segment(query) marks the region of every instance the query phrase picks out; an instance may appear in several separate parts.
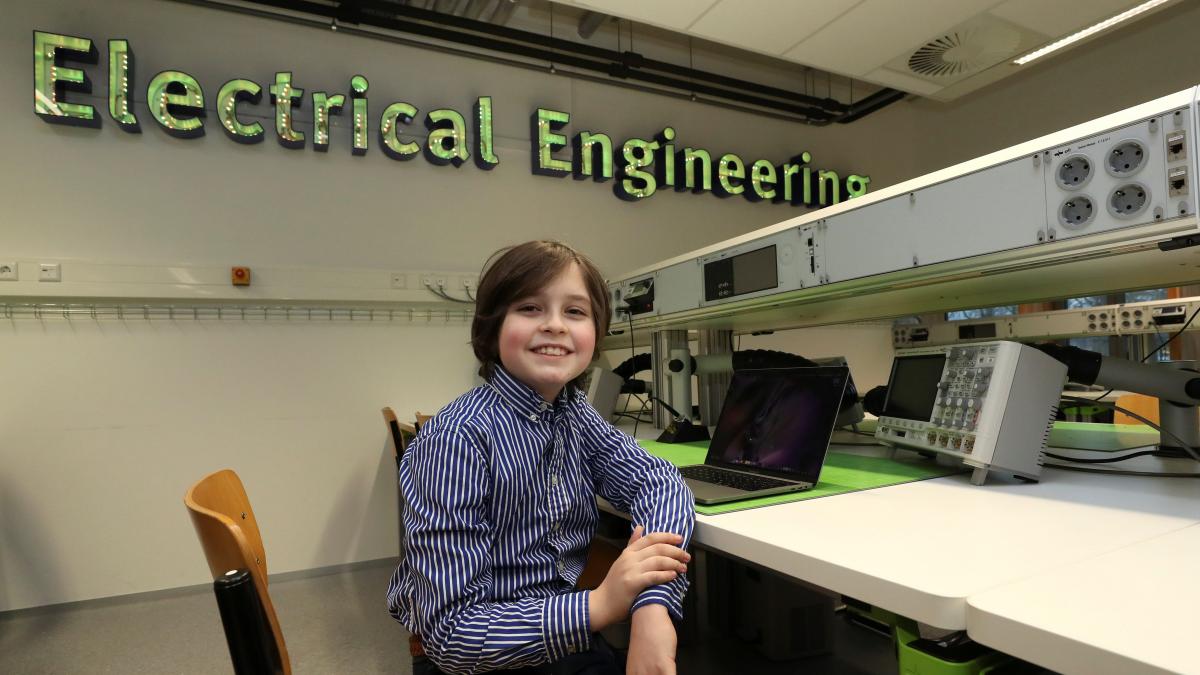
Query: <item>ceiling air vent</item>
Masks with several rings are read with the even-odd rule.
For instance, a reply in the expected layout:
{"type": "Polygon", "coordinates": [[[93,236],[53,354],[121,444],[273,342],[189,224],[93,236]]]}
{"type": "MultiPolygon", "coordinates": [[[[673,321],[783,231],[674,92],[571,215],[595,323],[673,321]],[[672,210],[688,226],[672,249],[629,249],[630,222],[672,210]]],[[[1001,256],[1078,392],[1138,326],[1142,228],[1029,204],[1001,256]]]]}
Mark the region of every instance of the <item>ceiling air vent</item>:
{"type": "Polygon", "coordinates": [[[980,71],[1011,55],[1021,42],[1021,34],[1007,26],[994,24],[973,27],[952,31],[928,42],[913,53],[908,60],[908,67],[912,72],[927,78],[955,78],[980,71]]]}

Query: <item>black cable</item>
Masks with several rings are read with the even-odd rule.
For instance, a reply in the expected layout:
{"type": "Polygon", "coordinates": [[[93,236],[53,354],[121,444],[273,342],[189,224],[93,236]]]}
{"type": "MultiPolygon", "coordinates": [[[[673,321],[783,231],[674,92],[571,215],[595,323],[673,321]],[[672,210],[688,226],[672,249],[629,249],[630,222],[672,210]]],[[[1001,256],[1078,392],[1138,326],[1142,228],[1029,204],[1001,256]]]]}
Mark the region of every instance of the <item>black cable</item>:
{"type": "Polygon", "coordinates": [[[1145,450],[1115,457],[1107,457],[1091,459],[1089,458],[1077,458],[1045,452],[1045,456],[1058,460],[1074,462],[1084,464],[1099,464],[1112,463],[1143,456],[1162,456],[1158,450],[1145,450]]]}
{"type": "Polygon", "coordinates": [[[1156,348],[1139,361],[1144,363],[1167,346],[1184,332],[1200,312],[1200,306],[1198,306],[1181,328],[1173,334],[1166,340],[1156,348]]]}
{"type": "Polygon", "coordinates": [[[679,420],[690,419],[686,418],[664,401],[656,396],[648,395],[649,399],[660,404],[673,415],[675,419],[679,420]]]}
{"type": "Polygon", "coordinates": [[[473,300],[465,300],[453,297],[440,290],[436,289],[432,286],[426,284],[426,289],[439,297],[453,302],[465,304],[474,304],[473,300]]]}
{"type": "Polygon", "coordinates": [[[636,353],[634,335],[634,330],[632,320],[632,312],[627,309],[626,313],[629,326],[629,331],[631,343],[631,358],[636,359],[636,353]]]}
{"type": "Polygon", "coordinates": [[[1156,472],[1147,472],[1123,470],[1117,470],[1101,469],[1083,466],[1071,466],[1055,464],[1043,464],[1045,468],[1092,473],[1150,477],[1196,478],[1200,478],[1200,473],[1156,472]]]}
{"type": "Polygon", "coordinates": [[[648,406],[648,402],[643,399],[639,396],[635,394],[631,394],[632,397],[640,401],[642,405],[637,414],[639,417],[635,424],[634,430],[632,435],[636,439],[638,427],[641,421],[640,417],[641,413],[645,412],[648,406]]]}
{"type": "Polygon", "coordinates": [[[1063,396],[1062,399],[1090,403],[1112,408],[1141,421],[1145,424],[1160,432],[1160,444],[1161,442],[1161,436],[1165,434],[1172,439],[1197,462],[1200,462],[1200,454],[1193,448],[1172,432],[1164,428],[1139,414],[1112,403],[1071,396],[1063,396]]]}

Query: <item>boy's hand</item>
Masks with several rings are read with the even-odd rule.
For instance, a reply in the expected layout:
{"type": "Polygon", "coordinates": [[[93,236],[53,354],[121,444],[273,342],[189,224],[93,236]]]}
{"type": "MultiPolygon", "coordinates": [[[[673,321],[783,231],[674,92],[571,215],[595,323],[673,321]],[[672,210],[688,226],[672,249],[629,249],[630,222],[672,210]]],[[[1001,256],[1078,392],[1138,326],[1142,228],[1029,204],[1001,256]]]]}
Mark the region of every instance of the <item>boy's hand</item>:
{"type": "Polygon", "coordinates": [[[589,600],[589,617],[592,632],[598,631],[624,618],[639,593],[647,587],[669,582],[686,571],[686,565],[691,556],[677,545],[684,541],[681,535],[667,532],[653,533],[642,536],[643,527],[639,525],[635,529],[626,548],[610,568],[604,580],[596,590],[591,592],[589,600]]]}
{"type": "Polygon", "coordinates": [[[676,671],[677,634],[665,606],[651,603],[640,608],[633,614],[626,668],[626,675],[675,675],[676,671]]]}

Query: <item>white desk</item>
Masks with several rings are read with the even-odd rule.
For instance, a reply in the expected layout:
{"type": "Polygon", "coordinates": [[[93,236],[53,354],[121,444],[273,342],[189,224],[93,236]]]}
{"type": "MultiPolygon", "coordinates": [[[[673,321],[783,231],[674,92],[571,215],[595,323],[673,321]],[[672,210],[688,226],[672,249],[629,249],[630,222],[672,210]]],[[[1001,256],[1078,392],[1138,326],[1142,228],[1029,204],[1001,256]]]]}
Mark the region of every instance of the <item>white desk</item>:
{"type": "MultiPolygon", "coordinates": [[[[1200,498],[1195,481],[1110,476],[1046,470],[1041,483],[970,485],[966,474],[716,516],[698,516],[694,542],[946,630],[968,628],[967,598],[1050,570],[1079,567],[1090,559],[1200,522],[1200,498]]],[[[1127,618],[1114,610],[1111,620],[1122,624],[1127,618]]]]}
{"type": "MultiPolygon", "coordinates": [[[[987,486],[970,486],[967,474],[714,516],[697,516],[694,542],[937,627],[963,630],[985,645],[1056,670],[1091,673],[1200,672],[1200,651],[1195,608],[1200,606],[1200,480],[1105,475],[1045,469],[1040,484],[1001,483],[990,477],[987,486]]],[[[639,436],[658,433],[642,425],[639,436]]],[[[845,452],[864,452],[863,447],[844,448],[845,452]]]]}
{"type": "Polygon", "coordinates": [[[1092,558],[1084,564],[1057,568],[1024,580],[972,596],[968,602],[967,631],[975,641],[1059,671],[1122,675],[1129,673],[1200,673],[1200,643],[1196,610],[1200,605],[1200,525],[1193,525],[1092,558]]]}

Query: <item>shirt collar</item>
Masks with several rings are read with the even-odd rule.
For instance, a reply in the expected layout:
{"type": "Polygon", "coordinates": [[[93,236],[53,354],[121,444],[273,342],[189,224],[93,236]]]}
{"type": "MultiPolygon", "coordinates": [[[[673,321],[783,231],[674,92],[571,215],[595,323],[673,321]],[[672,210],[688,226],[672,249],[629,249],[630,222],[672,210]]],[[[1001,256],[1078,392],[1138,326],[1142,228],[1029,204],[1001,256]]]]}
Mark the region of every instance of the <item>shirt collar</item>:
{"type": "Polygon", "coordinates": [[[531,420],[536,420],[554,410],[562,410],[573,397],[574,385],[568,383],[559,394],[552,405],[531,387],[512,376],[499,364],[495,364],[491,378],[487,383],[494,391],[520,415],[531,420]]]}

